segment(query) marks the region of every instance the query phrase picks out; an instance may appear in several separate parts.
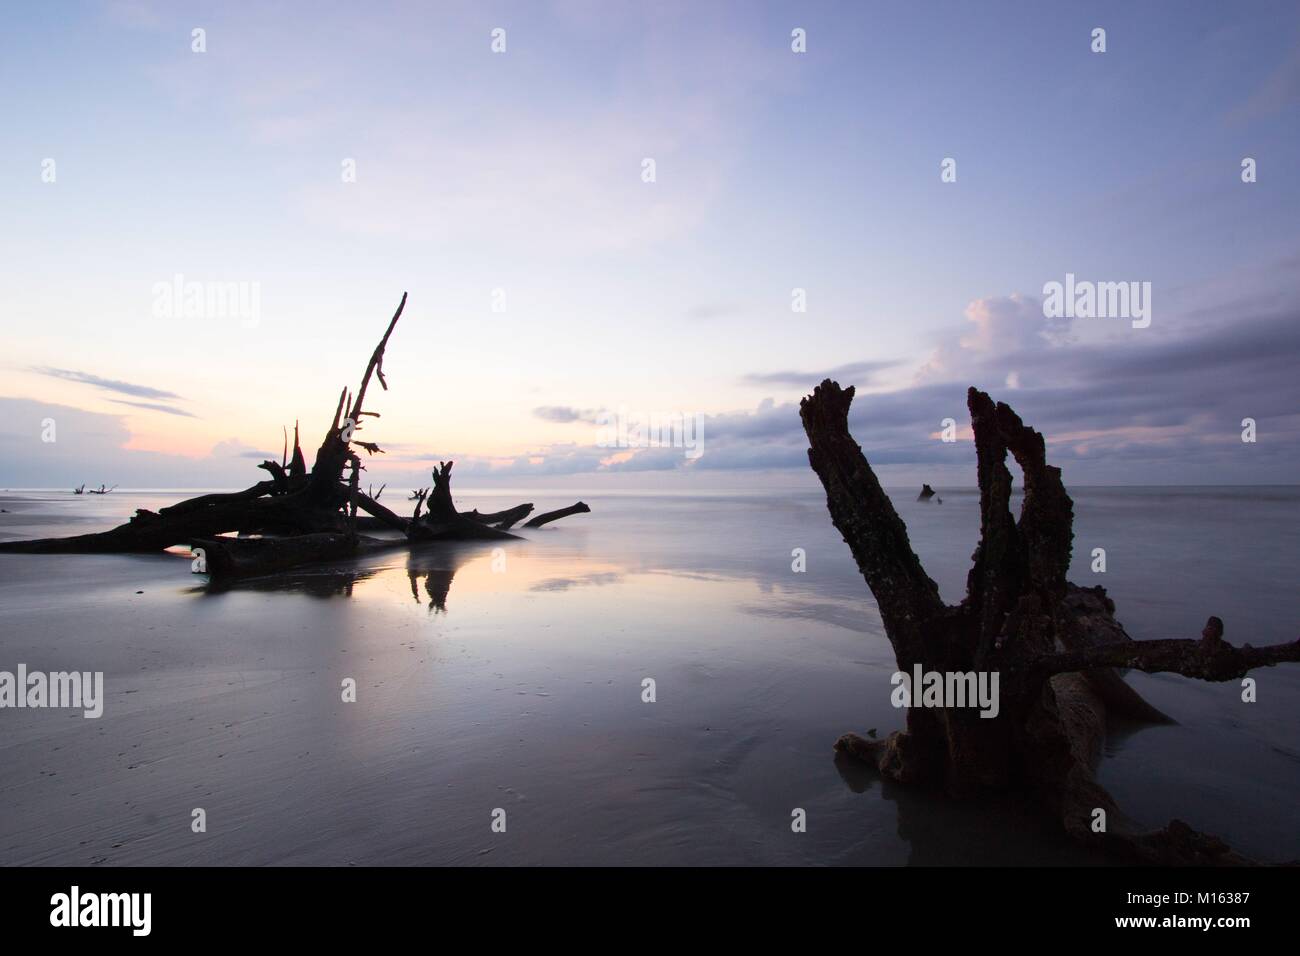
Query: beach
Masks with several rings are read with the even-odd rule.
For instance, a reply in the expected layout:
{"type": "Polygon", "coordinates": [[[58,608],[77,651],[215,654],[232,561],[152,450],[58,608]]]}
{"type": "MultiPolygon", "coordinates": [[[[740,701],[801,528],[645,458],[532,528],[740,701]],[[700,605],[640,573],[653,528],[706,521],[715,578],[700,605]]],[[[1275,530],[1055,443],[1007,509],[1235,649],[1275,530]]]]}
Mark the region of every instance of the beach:
{"type": "MultiPolygon", "coordinates": [[[[840,733],[897,730],[905,715],[889,703],[894,661],[873,599],[816,493],[616,494],[585,489],[532,498],[541,512],[584,498],[593,510],[509,542],[438,544],[211,590],[183,548],[159,555],[0,555],[0,670],[104,672],[103,716],[92,720],[65,708],[0,710],[0,864],[188,865],[641,864],[913,865],[1102,863],[1019,802],[963,803],[895,786],[831,750],[840,733]],[[793,549],[804,548],[807,571],[793,572],[793,549]],[[802,809],[807,832],[792,832],[792,814],[802,809]],[[346,680],[355,680],[356,702],[343,701],[346,680]]],[[[1074,582],[1106,586],[1133,638],[1196,637],[1211,613],[1225,619],[1227,640],[1256,646],[1295,639],[1300,488],[1075,488],[1074,582]],[[1107,572],[1091,571],[1093,547],[1106,548],[1107,572]]],[[[1294,799],[1300,780],[1293,730],[1300,715],[1300,670],[1287,666],[1256,671],[1257,701],[1243,704],[1239,683],[1209,684],[1166,675],[1125,677],[1177,725],[1112,729],[1098,776],[1128,813],[1155,827],[1177,817],[1264,861],[1300,858],[1294,799]]],[[[943,503],[915,501],[915,488],[891,491],[916,551],[948,602],[959,601],[979,527],[978,497],[970,490],[937,488],[943,503]]],[[[155,508],[195,492],[118,490],[95,499],[62,491],[0,493],[3,539],[104,531],[139,507],[155,508]]],[[[494,511],[522,500],[515,492],[463,492],[456,506],[494,511]]]]}

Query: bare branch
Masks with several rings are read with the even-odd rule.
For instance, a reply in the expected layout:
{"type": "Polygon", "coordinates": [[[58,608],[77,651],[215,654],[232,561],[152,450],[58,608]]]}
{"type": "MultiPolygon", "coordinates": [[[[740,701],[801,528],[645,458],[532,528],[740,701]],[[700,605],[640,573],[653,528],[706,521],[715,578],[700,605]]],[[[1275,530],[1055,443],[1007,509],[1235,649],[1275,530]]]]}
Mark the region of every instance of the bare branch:
{"type": "Polygon", "coordinates": [[[801,402],[800,413],[810,443],[809,460],[826,490],[828,507],[834,523],[850,547],[859,568],[877,600],[891,641],[901,637],[906,630],[916,637],[915,628],[944,611],[936,584],[929,578],[910,544],[905,526],[880,485],[862,451],[848,431],[847,418],[855,389],[851,386],[845,390],[828,378],[801,402]]]}
{"type": "Polygon", "coordinates": [[[404,292],[400,302],[383,336],[373,352],[364,374],[352,408],[354,420],[362,414],[362,408],[366,392],[371,376],[377,371],[382,387],[387,391],[387,385],[381,369],[385,349],[389,339],[404,309],[408,294],[404,292]]]}
{"type": "Polygon", "coordinates": [[[587,513],[591,511],[590,507],[583,502],[578,502],[571,506],[537,515],[523,525],[524,528],[537,528],[551,522],[574,514],[587,513]]]}
{"type": "Polygon", "coordinates": [[[1104,667],[1130,668],[1149,673],[1168,672],[1206,681],[1219,682],[1240,678],[1252,669],[1287,662],[1300,662],[1300,641],[1258,648],[1247,645],[1239,648],[1222,641],[1223,625],[1218,617],[1210,617],[1200,640],[1170,639],[1103,644],[1079,650],[1047,655],[1028,662],[1023,667],[1024,676],[1034,680],[1044,679],[1053,675],[1104,667]]]}

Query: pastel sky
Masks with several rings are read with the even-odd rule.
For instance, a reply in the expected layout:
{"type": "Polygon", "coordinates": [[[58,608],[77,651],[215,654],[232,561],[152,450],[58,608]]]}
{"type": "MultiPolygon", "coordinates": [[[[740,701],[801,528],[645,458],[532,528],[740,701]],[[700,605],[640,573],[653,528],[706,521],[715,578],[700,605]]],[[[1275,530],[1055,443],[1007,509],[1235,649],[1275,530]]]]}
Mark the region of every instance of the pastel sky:
{"type": "Polygon", "coordinates": [[[403,290],[411,297],[384,364],[391,392],[372,392],[366,436],[389,451],[370,465],[370,479],[414,486],[443,457],[477,483],[696,487],[810,481],[796,402],[827,374],[859,387],[853,430],[888,480],[973,483],[971,443],[938,440],[944,417],[965,424],[965,386],[980,385],[1044,431],[1068,481],[1109,484],[1294,482],[1300,472],[1300,308],[1300,9],[1294,2],[954,3],[191,3],[30,3],[7,10],[0,32],[0,279],[1,285],[0,485],[234,487],[257,481],[256,461],[280,454],[282,427],[300,419],[310,455],[344,385],[353,385],[403,290]],[[1045,319],[1042,287],[1070,273],[1084,280],[1151,282],[1152,326],[1140,330],[1123,318],[1045,319]],[[692,460],[674,448],[618,453],[595,446],[599,410],[702,416],[704,455],[692,460]],[[155,286],[179,276],[198,283],[244,282],[259,290],[257,322],[221,315],[157,315],[155,286]],[[1240,441],[1244,417],[1257,420],[1258,442],[1240,441]],[[1244,157],[1256,160],[1258,182],[1241,181],[1244,157]],[[806,30],[807,53],[791,51],[793,29],[806,30]],[[1093,28],[1106,29],[1106,52],[1091,51],[1093,28]],[[792,311],[792,289],[806,290],[807,312],[792,311]],[[941,182],[943,159],[955,159],[957,181],[941,182]],[[505,52],[492,52],[493,29],[505,29],[505,52]],[[40,440],[52,417],[58,440],[40,440]]]}

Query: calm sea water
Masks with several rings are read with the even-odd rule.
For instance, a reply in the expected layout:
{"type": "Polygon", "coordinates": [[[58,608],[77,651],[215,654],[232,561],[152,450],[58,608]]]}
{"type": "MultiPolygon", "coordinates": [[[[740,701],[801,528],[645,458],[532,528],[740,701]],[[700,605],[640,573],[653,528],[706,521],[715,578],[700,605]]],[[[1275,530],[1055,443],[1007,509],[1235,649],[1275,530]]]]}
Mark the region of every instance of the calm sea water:
{"type": "MultiPolygon", "coordinates": [[[[903,715],[888,704],[893,661],[872,598],[830,522],[821,495],[582,495],[531,499],[544,511],[583,497],[594,509],[504,545],[448,545],[211,592],[182,553],[144,556],[0,556],[0,668],[105,670],[106,714],[97,722],[59,711],[0,711],[0,863],[596,863],[1097,863],[1018,805],[963,805],[896,787],[831,754],[840,732],[901,727],[903,715]],[[793,809],[807,811],[807,833],[790,832],[793,809]],[[807,552],[807,573],[791,572],[792,548],[807,552]],[[192,810],[206,810],[207,833],[191,832],[192,810]],[[357,681],[357,702],[341,701],[343,679],[357,681]],[[506,833],[492,832],[493,811],[505,810],[506,833]],[[656,701],[642,701],[644,680],[654,679],[656,701]]],[[[1071,489],[1076,503],[1075,582],[1106,585],[1134,638],[1196,637],[1210,613],[1224,618],[1228,640],[1264,645],[1297,637],[1300,488],[1071,489]],[[1106,549],[1107,573],[1090,572],[1092,548],[1106,549]]],[[[1238,686],[1136,674],[1128,678],[1179,724],[1111,737],[1100,776],[1131,815],[1157,826],[1176,816],[1266,860],[1300,858],[1295,794],[1300,787],[1300,665],[1257,671],[1258,702],[1243,704],[1238,686]]],[[[948,601],[959,600],[979,527],[976,495],[939,489],[944,504],[915,502],[914,489],[894,493],[918,553],[948,601]]],[[[99,498],[27,491],[2,494],[4,537],[77,533],[111,526],[137,507],[157,507],[193,493],[119,492],[99,498]]],[[[458,505],[497,511],[520,496],[461,494],[458,505]]]]}

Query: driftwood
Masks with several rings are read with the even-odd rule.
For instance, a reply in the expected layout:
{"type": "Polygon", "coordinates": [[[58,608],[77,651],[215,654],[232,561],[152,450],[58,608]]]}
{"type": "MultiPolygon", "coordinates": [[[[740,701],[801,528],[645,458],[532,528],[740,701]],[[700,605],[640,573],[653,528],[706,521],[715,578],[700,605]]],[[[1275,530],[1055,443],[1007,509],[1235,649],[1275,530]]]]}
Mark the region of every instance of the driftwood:
{"type": "MultiPolygon", "coordinates": [[[[439,462],[432,474],[433,482],[432,490],[417,502],[415,513],[407,528],[407,535],[412,541],[433,540],[513,539],[517,537],[501,527],[496,527],[490,522],[457,512],[452,499],[450,474],[454,461],[439,462]],[[426,508],[420,515],[421,504],[426,508]]],[[[499,523],[513,523],[510,513],[506,513],[506,517],[499,523]]],[[[526,505],[530,512],[532,505],[526,505]]]]}
{"type": "Polygon", "coordinates": [[[468,518],[483,524],[491,525],[502,530],[507,530],[531,513],[534,506],[530,503],[524,503],[513,508],[494,513],[482,514],[475,510],[464,514],[468,518]]]}
{"type": "Polygon", "coordinates": [[[579,502],[569,507],[537,515],[525,524],[524,528],[537,528],[556,520],[575,514],[590,512],[590,507],[583,502],[579,502]]]}
{"type": "MultiPolygon", "coordinates": [[[[388,343],[408,300],[405,294],[369,359],[355,396],[346,388],[340,393],[332,422],[308,470],[296,422],[291,455],[286,431],[281,462],[265,461],[259,465],[270,477],[238,492],[201,495],[152,512],[140,508],[127,523],[102,533],[56,538],[0,542],[0,553],[117,553],[158,551],[181,544],[203,549],[206,572],[219,578],[277,573],[304,564],[350,557],[383,548],[442,540],[515,538],[507,530],[533,511],[530,503],[495,514],[458,513],[453,504],[450,483],[451,462],[442,463],[433,476],[433,489],[414,492],[415,514],[405,519],[377,501],[385,487],[371,494],[360,491],[361,450],[369,456],[384,453],[378,444],[357,438],[366,418],[380,417],[364,405],[372,379],[388,390],[382,364],[388,343]],[[370,539],[359,534],[361,530],[382,530],[400,533],[400,539],[370,539]]],[[[590,510],[576,505],[566,514],[590,510]]]]}
{"type": "Polygon", "coordinates": [[[801,402],[801,417],[810,443],[809,460],[826,490],[828,509],[876,599],[900,672],[999,673],[1000,707],[996,717],[986,718],[970,706],[908,707],[905,729],[879,741],[846,733],[835,749],[867,761],[895,782],[940,785],[956,797],[994,790],[1030,793],[1061,820],[1067,832],[1080,841],[1138,861],[1160,864],[1232,864],[1249,862],[1220,841],[1176,819],[1161,830],[1147,830],[1123,815],[1093,774],[1109,712],[1140,720],[1168,721],[1116,675],[1116,666],[1220,682],[1237,679],[1256,667],[1300,661],[1300,641],[1261,649],[1224,643],[1222,622],[1212,616],[1199,640],[1133,641],[1114,618],[1114,607],[1102,588],[1082,589],[1065,580],[1071,556],[1073,511],[1058,468],[1047,465],[1043,435],[1024,425],[1012,409],[972,387],[967,396],[977,452],[982,531],[962,604],[946,607],[910,545],[905,527],[848,428],[847,415],[855,391],[827,379],[801,402]],[[1009,451],[1024,474],[1024,497],[1018,521],[1010,514],[1011,476],[1005,461],[1009,451]],[[1104,811],[1104,829],[1097,833],[1098,810],[1104,811]]]}
{"type": "Polygon", "coordinates": [[[200,570],[214,578],[260,577],[305,565],[341,560],[402,546],[404,542],[392,539],[379,539],[358,535],[321,533],[281,537],[196,539],[190,544],[197,559],[202,562],[200,570]]]}

